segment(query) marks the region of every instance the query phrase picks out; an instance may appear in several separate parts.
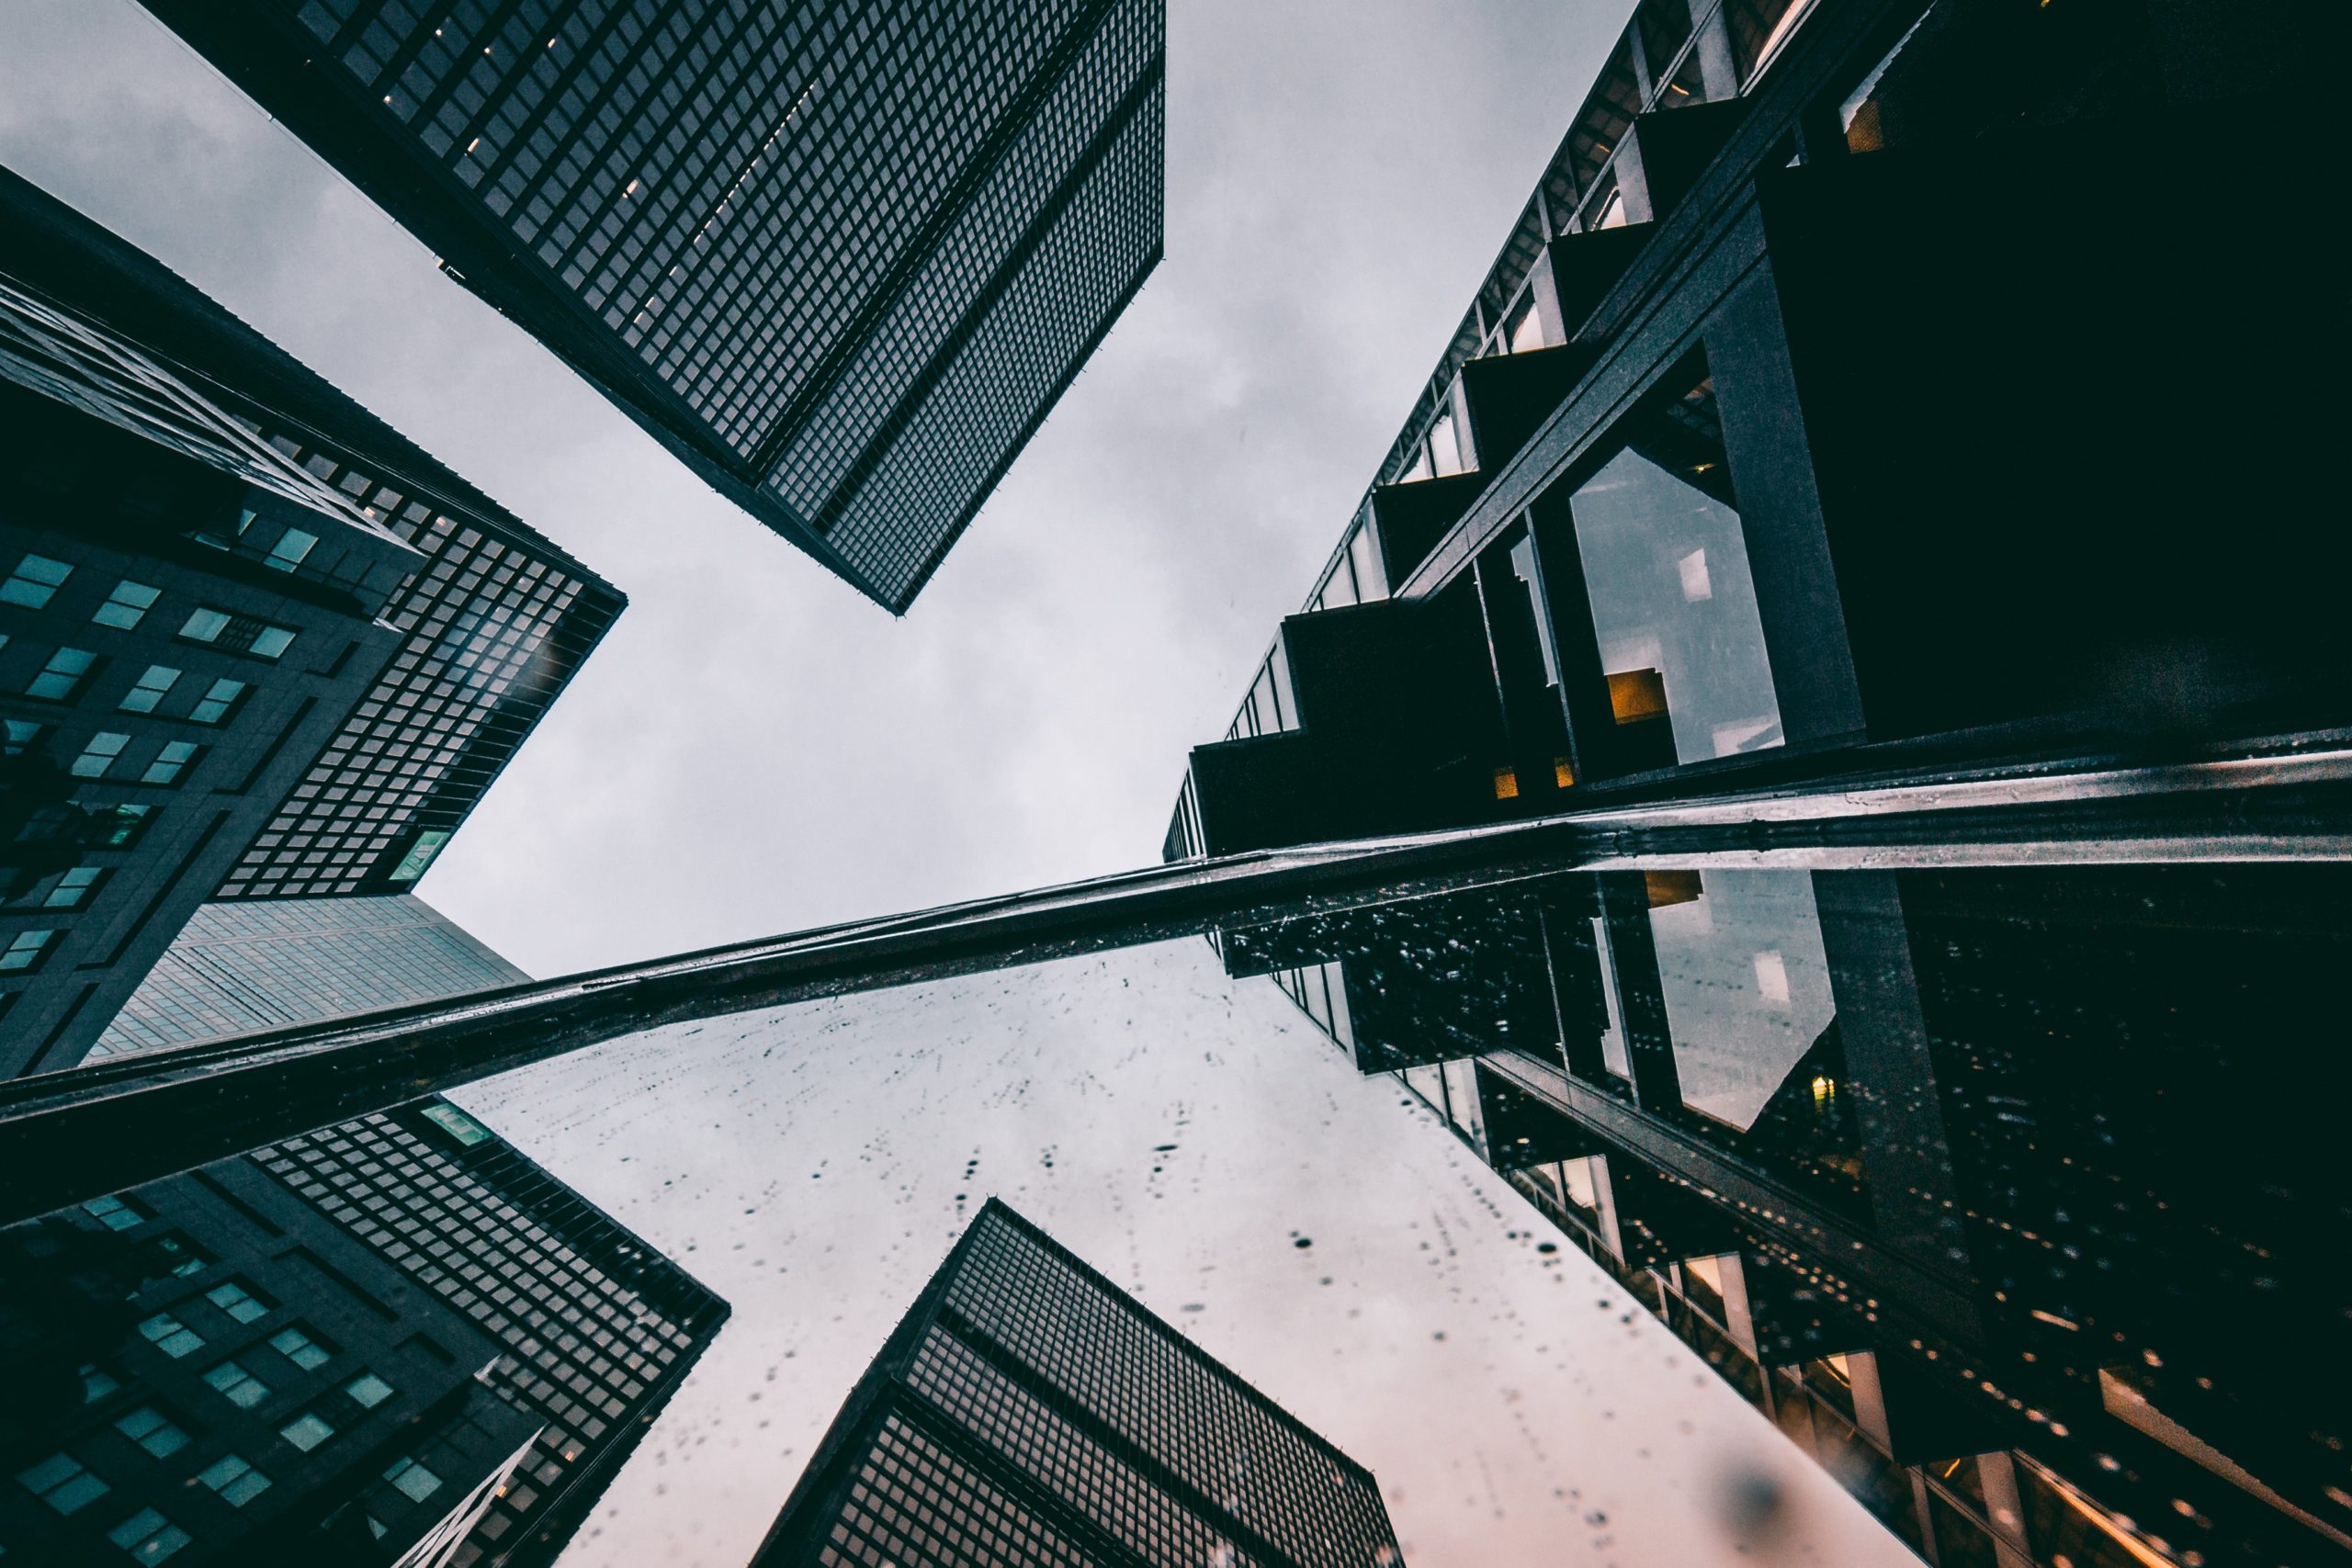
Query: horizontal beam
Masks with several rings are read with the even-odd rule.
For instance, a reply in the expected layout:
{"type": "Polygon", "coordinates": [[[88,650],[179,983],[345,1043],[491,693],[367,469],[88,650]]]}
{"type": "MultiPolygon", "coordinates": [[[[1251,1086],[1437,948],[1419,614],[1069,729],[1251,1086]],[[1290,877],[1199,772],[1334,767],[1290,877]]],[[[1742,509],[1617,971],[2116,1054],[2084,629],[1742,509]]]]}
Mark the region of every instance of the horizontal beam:
{"type": "Polygon", "coordinates": [[[0,1084],[0,1224],[112,1191],[319,1126],[658,1027],[1430,894],[1660,856],[1744,863],[1991,864],[2119,860],[2352,859],[2352,750],[2312,750],[2152,767],[2019,765],[1684,804],[1566,814],[1515,823],[1181,862],[1045,889],[830,927],[532,984],[99,1063],[0,1084]]]}

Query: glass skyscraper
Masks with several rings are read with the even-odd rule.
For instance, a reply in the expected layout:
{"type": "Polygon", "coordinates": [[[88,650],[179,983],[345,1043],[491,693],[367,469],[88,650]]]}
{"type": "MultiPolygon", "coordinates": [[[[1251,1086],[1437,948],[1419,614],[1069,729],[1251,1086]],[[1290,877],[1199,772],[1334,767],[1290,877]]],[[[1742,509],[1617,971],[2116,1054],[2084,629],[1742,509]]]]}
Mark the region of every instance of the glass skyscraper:
{"type": "Polygon", "coordinates": [[[989,1200],[846,1402],[753,1562],[753,1568],[895,1562],[909,1568],[995,1565],[1148,1563],[1162,1568],[1386,1568],[1402,1562],[1374,1477],[1001,1202],[989,1200]]]}
{"type": "Polygon", "coordinates": [[[376,897],[211,903],[201,907],[110,1023],[91,1052],[92,1058],[166,1048],[185,1043],[450,997],[490,987],[529,981],[528,976],[413,894],[376,897]]]}
{"type": "Polygon", "coordinates": [[[248,1157],[293,1194],[484,1333],[500,1349],[482,1381],[541,1427],[508,1488],[495,1495],[449,1561],[452,1568],[519,1568],[551,1563],[727,1317],[728,1303],[459,1108],[436,1098],[331,1125],[257,1149],[248,1157]]]}
{"type": "Polygon", "coordinates": [[[881,6],[763,0],[147,0],[151,9],[435,250],[445,270],[545,342],[710,483],[888,609],[905,609],[1162,253],[1164,0],[1050,0],[1025,6],[909,0],[881,6]]]}

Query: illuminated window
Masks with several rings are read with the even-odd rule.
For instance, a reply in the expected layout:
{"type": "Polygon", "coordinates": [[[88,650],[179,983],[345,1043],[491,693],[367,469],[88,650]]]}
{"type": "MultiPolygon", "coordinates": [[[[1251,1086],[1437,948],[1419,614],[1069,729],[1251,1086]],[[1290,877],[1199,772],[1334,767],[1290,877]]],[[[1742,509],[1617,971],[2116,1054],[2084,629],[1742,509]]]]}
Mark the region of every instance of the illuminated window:
{"type": "Polygon", "coordinates": [[[81,1205],[84,1211],[112,1230],[126,1230],[142,1224],[151,1216],[119,1197],[107,1196],[88,1201],[81,1205]]]}
{"type": "Polygon", "coordinates": [[[257,1298],[237,1281],[229,1281],[215,1287],[206,1293],[206,1298],[233,1320],[241,1324],[253,1322],[265,1315],[271,1310],[271,1304],[257,1298]]]}
{"type": "Polygon", "coordinates": [[[395,1391],[389,1383],[370,1371],[362,1375],[345,1385],[345,1393],[364,1408],[373,1408],[392,1396],[395,1391]]]}
{"type": "Polygon", "coordinates": [[[296,638],[296,630],[273,625],[265,625],[255,636],[250,651],[257,657],[273,660],[281,656],[296,638]]]}
{"type": "Polygon", "coordinates": [[[187,617],[177,636],[187,640],[209,644],[217,640],[229,625],[230,618],[226,613],[209,608],[198,608],[187,617]]]}
{"type": "Polygon", "coordinates": [[[331,1359],[332,1351],[313,1339],[300,1328],[290,1326],[271,1337],[269,1343],[300,1369],[307,1371],[314,1370],[331,1359]]]}
{"type": "Polygon", "coordinates": [[[443,1483],[435,1473],[412,1460],[404,1458],[398,1461],[384,1472],[384,1479],[413,1501],[423,1502],[439,1489],[443,1483]]]}

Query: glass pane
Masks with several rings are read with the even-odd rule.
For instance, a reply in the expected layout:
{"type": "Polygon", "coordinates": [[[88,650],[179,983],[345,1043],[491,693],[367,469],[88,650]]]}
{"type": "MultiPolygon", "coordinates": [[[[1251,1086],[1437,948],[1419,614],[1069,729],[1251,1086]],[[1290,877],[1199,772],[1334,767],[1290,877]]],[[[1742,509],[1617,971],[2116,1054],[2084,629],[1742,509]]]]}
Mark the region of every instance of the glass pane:
{"type": "Polygon", "coordinates": [[[1784,738],[1739,515],[1734,505],[1710,380],[1703,380],[1667,409],[1637,417],[1628,446],[1574,493],[1573,508],[1600,651],[1618,725],[1644,766],[1696,761],[1780,746],[1784,738]],[[1649,738],[1662,727],[1667,746],[1649,738]]]}

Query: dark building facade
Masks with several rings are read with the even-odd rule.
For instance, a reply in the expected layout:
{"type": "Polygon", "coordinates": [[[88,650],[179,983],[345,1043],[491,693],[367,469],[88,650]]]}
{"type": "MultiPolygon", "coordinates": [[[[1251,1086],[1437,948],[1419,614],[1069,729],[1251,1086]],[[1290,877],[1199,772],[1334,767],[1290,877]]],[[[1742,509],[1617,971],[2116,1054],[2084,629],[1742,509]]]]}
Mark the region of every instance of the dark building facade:
{"type": "Polygon", "coordinates": [[[1153,1568],[1386,1568],[1401,1562],[1374,1478],[996,1199],[988,1201],[847,1400],[753,1561],[757,1568],[865,1564],[1149,1565],[1153,1568]]]}
{"type": "Polygon", "coordinates": [[[2352,712],[2325,583],[2347,564],[2290,475],[2238,460],[2245,449],[2324,438],[2291,396],[2215,397],[2214,389],[2291,386],[2299,343],[2331,308],[2330,262],[2312,236],[2162,219],[2184,187],[2224,188],[2267,210],[2324,178],[2325,134],[2296,129],[2252,171],[2216,148],[2206,130],[2230,105],[2291,101],[2292,23],[2204,0],[2044,6],[1981,0],[1642,0],[1299,614],[1287,618],[1225,739],[1194,750],[1166,844],[1172,858],[1977,759],[2163,747],[2326,728],[2352,712]],[[2205,548],[2217,518],[2278,519],[2278,556],[2205,548]],[[2182,322],[2178,301],[2226,285],[2228,332],[2182,322]]]}
{"type": "Polygon", "coordinates": [[[505,1403],[538,1427],[509,1484],[491,1496],[448,1560],[452,1568],[537,1568],[552,1563],[729,1314],[727,1303],[459,1108],[435,1098],[324,1128],[254,1151],[248,1160],[327,1224],[391,1268],[412,1287],[472,1324],[496,1348],[482,1382],[505,1403]]]}
{"type": "Polygon", "coordinates": [[[220,1162],[0,1232],[0,1361],[10,1393],[0,1414],[0,1546],[10,1563],[340,1564],[442,1568],[529,1454],[540,1420],[500,1397],[484,1380],[501,1348],[466,1316],[327,1221],[261,1170],[243,1159],[220,1162]]]}
{"type": "Polygon", "coordinates": [[[150,0],[150,9],[433,249],[446,271],[543,341],[714,487],[891,611],[902,613],[1161,254],[1164,0],[1060,0],[1022,7],[914,0],[880,6],[780,0],[150,0]]]}
{"type": "Polygon", "coordinates": [[[10,472],[0,698],[9,708],[10,837],[27,844],[1,920],[17,953],[0,971],[0,1005],[14,1012],[0,1071],[55,1068],[78,1060],[188,917],[204,900],[396,894],[411,888],[620,611],[618,592],[155,262],[16,177],[0,171],[0,367],[26,456],[10,472]],[[101,826],[93,810],[143,807],[101,826]]]}
{"type": "Polygon", "coordinates": [[[2325,1028],[2352,932],[2341,917],[2342,865],[2150,865],[1814,872],[1757,869],[1719,855],[1649,871],[1574,874],[1221,933],[1228,970],[1270,976],[1365,1074],[1387,1073],[1929,1563],[1997,1568],[2323,1562],[2352,1551],[2352,1506],[2342,1484],[2345,1213],[2333,1128],[2345,1071],[2333,1055],[2279,1049],[2325,1028]]]}
{"type": "Polygon", "coordinates": [[[453,997],[505,985],[528,983],[528,976],[413,894],[366,897],[255,900],[202,905],[90,1050],[90,1059],[162,1049],[201,1040],[453,997]]]}

